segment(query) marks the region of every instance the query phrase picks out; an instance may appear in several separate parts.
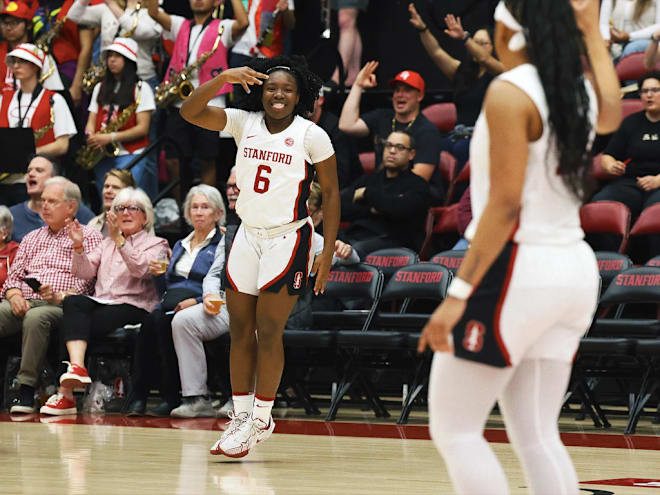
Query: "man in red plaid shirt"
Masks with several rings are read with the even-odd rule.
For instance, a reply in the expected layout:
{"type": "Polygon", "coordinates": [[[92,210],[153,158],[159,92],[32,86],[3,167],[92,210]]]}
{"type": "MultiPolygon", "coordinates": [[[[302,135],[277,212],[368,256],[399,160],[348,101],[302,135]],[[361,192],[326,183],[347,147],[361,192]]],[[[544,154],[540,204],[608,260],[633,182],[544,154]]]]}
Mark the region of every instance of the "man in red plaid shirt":
{"type": "MultiPolygon", "coordinates": [[[[84,280],[73,276],[71,272],[73,250],[72,241],[69,236],[67,222],[73,219],[81,202],[81,193],[77,185],[62,177],[54,177],[47,180],[42,195],[42,216],[46,225],[29,233],[23,238],[0,296],[5,299],[0,304],[0,337],[15,334],[23,330],[21,364],[18,378],[20,393],[9,408],[11,413],[35,413],[34,394],[38,379],[38,371],[47,351],[50,332],[63,318],[62,301],[68,294],[90,294],[94,286],[93,280],[84,280]],[[42,284],[36,293],[24,280],[30,278],[35,279],[42,284]]],[[[83,247],[87,253],[102,241],[100,232],[83,225],[84,236],[83,247]]]]}

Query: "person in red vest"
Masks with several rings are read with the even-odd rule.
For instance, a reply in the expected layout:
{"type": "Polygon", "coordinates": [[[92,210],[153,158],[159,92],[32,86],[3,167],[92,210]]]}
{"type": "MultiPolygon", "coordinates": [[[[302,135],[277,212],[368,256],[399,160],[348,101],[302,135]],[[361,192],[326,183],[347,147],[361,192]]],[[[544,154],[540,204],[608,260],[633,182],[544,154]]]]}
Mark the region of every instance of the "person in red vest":
{"type": "MultiPolygon", "coordinates": [[[[125,169],[140,152],[149,145],[149,130],[151,115],[155,108],[153,92],[150,86],[139,79],[137,72],[137,42],[130,38],[115,38],[112,44],[103,49],[106,59],[108,69],[103,80],[94,87],[89,107],[89,115],[85,131],[87,135],[87,146],[104,148],[114,144],[118,149],[117,156],[104,158],[93,168],[100,197],[105,175],[110,169],[125,169]],[[116,121],[125,109],[135,103],[138,105],[125,124],[115,132],[102,132],[106,127],[116,121]]],[[[136,184],[148,194],[155,194],[157,187],[157,175],[154,164],[147,160],[141,160],[131,170],[136,184]]]]}
{"type": "Polygon", "coordinates": [[[3,6],[0,16],[0,32],[4,41],[0,42],[0,84],[5,80],[5,88],[9,89],[13,89],[13,75],[8,71],[5,61],[7,54],[19,45],[30,41],[29,37],[32,25],[32,11],[25,3],[12,1],[3,6]]]}
{"type": "MultiPolygon", "coordinates": [[[[91,59],[94,36],[93,30],[81,28],[71,20],[66,20],[57,37],[53,40],[52,45],[48,47],[49,55],[53,57],[59,71],[66,78],[66,85],[69,89],[73,102],[76,107],[80,104],[82,96],[82,80],[84,72],[89,66],[91,59]]],[[[74,0],[39,0],[33,19],[33,39],[36,41],[55,26],[56,22],[66,17],[68,12],[72,5],[74,0]]]]}
{"type": "Polygon", "coordinates": [[[292,30],[295,26],[294,0],[249,0],[248,9],[249,26],[241,38],[237,40],[231,54],[230,67],[237,67],[246,65],[252,57],[269,58],[283,54],[284,39],[287,30],[292,30]]]}
{"type": "MultiPolygon", "coordinates": [[[[210,80],[228,67],[227,54],[228,50],[248,26],[248,17],[241,0],[232,0],[232,6],[236,19],[213,19],[212,12],[220,4],[220,0],[190,0],[190,6],[193,13],[193,19],[188,20],[180,16],[170,15],[159,9],[157,0],[148,0],[149,14],[165,29],[164,38],[174,40],[174,50],[163,83],[167,82],[177,73],[194,62],[205,53],[212,50],[219,35],[219,43],[215,51],[198,70],[193,71],[189,80],[195,88],[210,80]]],[[[202,183],[216,186],[216,161],[219,146],[218,133],[192,125],[179,116],[179,109],[184,101],[180,100],[170,106],[167,116],[166,135],[174,141],[166,144],[167,168],[170,180],[180,176],[180,158],[189,163],[196,151],[200,161],[202,183]]],[[[226,94],[232,91],[232,85],[228,84],[219,90],[215,98],[210,101],[209,105],[226,108],[226,94]]]]}
{"type": "Polygon", "coordinates": [[[16,79],[20,84],[20,89],[3,90],[0,105],[0,127],[30,127],[36,131],[45,127],[51,123],[51,106],[52,108],[53,126],[35,144],[37,153],[55,157],[63,156],[68,150],[70,137],[76,134],[76,126],[70,111],[63,97],[55,92],[44,88],[39,81],[43,71],[46,57],[44,52],[33,44],[25,43],[18,46],[6,56],[6,64],[12,71],[16,79]]]}

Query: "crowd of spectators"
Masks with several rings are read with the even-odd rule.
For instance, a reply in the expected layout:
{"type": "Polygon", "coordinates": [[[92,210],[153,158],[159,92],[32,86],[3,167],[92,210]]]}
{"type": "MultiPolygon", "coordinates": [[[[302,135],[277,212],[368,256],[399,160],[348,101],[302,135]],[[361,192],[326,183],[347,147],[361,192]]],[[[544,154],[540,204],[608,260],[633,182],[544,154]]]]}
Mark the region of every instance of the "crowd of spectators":
{"type": "MultiPolygon", "coordinates": [[[[40,411],[49,414],[76,413],[72,389],[91,383],[84,364],[88,343],[125,324],[142,324],[133,363],[134,383],[125,412],[131,415],[211,416],[217,413],[208,384],[204,343],[226,334],[229,324],[221,278],[228,247],[239,219],[235,211],[237,195],[233,139],[189,124],[180,117],[181,93],[205,83],[225,68],[244,65],[255,57],[271,57],[287,52],[287,36],[296,26],[295,0],[249,1],[191,0],[192,20],[165,12],[156,0],[3,1],[0,13],[0,76],[3,86],[0,102],[0,128],[31,127],[35,132],[35,154],[26,161],[25,174],[0,173],[0,219],[0,338],[22,333],[22,357],[18,380],[20,391],[11,407],[11,412],[34,412],[39,371],[53,335],[66,346],[68,369],[60,376],[60,387],[40,411]],[[182,181],[170,191],[189,227],[170,248],[154,229],[154,200],[160,199],[158,178],[165,182],[182,181]],[[79,156],[96,158],[91,172],[70,169],[79,156]],[[148,392],[159,388],[163,401],[154,409],[147,409],[148,392]],[[163,154],[143,152],[160,135],[165,137],[163,154]],[[90,85],[83,84],[91,64],[103,73],[90,85]],[[177,80],[177,73],[194,66],[187,78],[177,80]],[[172,86],[166,99],[156,88],[172,86]],[[47,44],[43,40],[52,29],[56,34],[47,44]],[[96,216],[87,205],[99,204],[96,216]]],[[[358,16],[367,15],[368,0],[337,0],[340,57],[344,64],[348,93],[340,96],[341,106],[326,109],[332,79],[337,84],[340,70],[333,73],[308,118],[327,131],[335,148],[342,201],[342,229],[335,247],[336,263],[355,263],[380,248],[405,247],[418,251],[423,245],[428,208],[447,204],[449,184],[439,165],[442,151],[456,157],[455,177],[469,161],[470,138],[490,82],[504,70],[494,50],[492,25],[465,27],[460,17],[448,13],[437,38],[429,28],[430,18],[410,3],[403,24],[420,38],[407,49],[425,52],[448,82],[449,93],[444,96],[456,106],[455,128],[445,133],[422,112],[430,90],[422,74],[403,65],[393,74],[383,74],[378,61],[363,61],[358,16]],[[377,75],[392,89],[391,104],[364,112],[364,94],[379,86],[377,75]],[[374,171],[364,166],[359,152],[373,153],[374,171]],[[462,56],[451,55],[446,42],[462,43],[462,56]]],[[[605,147],[600,164],[610,178],[591,199],[624,202],[634,218],[660,199],[660,72],[650,72],[638,81],[642,110],[627,117],[605,147]]],[[[660,55],[660,6],[658,1],[601,1],[601,30],[615,60],[644,51],[646,67],[653,68],[660,55]]],[[[307,205],[316,228],[323,231],[318,187],[307,205]]],[[[209,104],[224,107],[232,105],[232,87],[223,87],[209,104]]],[[[593,241],[595,249],[616,250],[615,239],[604,235],[593,241]]],[[[649,236],[650,255],[660,254],[660,236],[649,236]]],[[[469,218],[469,188],[460,203],[469,218]]],[[[302,299],[294,314],[304,315],[309,301],[302,299]]],[[[292,327],[306,327],[310,320],[291,320],[292,327]]],[[[232,410],[227,402],[221,414],[232,410]]]]}

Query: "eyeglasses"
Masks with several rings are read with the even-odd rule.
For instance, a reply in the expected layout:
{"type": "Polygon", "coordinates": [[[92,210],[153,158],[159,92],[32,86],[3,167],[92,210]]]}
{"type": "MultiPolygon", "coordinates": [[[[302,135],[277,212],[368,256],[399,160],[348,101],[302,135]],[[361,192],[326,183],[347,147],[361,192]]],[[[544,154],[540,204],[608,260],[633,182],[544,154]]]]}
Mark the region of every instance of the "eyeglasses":
{"type": "Polygon", "coordinates": [[[7,59],[7,65],[11,67],[15,65],[23,65],[29,63],[27,60],[22,59],[14,57],[12,57],[7,59]]]}
{"type": "Polygon", "coordinates": [[[401,144],[393,143],[392,143],[388,141],[384,141],[383,144],[384,149],[388,149],[393,148],[398,152],[402,152],[405,150],[409,150],[413,149],[411,147],[407,147],[401,144]]]}
{"type": "Polygon", "coordinates": [[[55,207],[64,202],[66,200],[58,200],[47,198],[43,199],[42,197],[42,205],[44,206],[55,207]]]}
{"type": "Polygon", "coordinates": [[[654,95],[660,93],[660,87],[654,87],[650,88],[645,88],[640,90],[640,94],[643,95],[649,94],[650,93],[654,95]]]}
{"type": "Polygon", "coordinates": [[[142,207],[134,205],[117,205],[113,207],[113,209],[115,213],[123,213],[126,211],[130,213],[131,214],[135,214],[141,211],[144,212],[144,210],[142,207]]]}

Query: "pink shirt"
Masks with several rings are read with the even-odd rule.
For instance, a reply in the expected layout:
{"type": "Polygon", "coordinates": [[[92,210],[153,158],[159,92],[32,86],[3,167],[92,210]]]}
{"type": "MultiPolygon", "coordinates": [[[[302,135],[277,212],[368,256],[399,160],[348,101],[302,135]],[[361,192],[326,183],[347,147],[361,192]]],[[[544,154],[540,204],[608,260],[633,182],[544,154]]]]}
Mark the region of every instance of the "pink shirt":
{"type": "Polygon", "coordinates": [[[145,231],[140,231],[128,237],[123,247],[119,250],[112,238],[106,238],[94,249],[88,253],[74,253],[72,265],[72,271],[76,276],[90,280],[97,277],[94,294],[95,298],[111,301],[118,304],[130,304],[150,312],[155,308],[160,300],[149,269],[149,261],[161,259],[163,252],[167,252],[167,259],[171,254],[166,240],[149,234],[145,231]]]}
{"type": "MultiPolygon", "coordinates": [[[[32,290],[26,283],[22,282],[22,278],[35,278],[44,285],[50,285],[54,292],[74,290],[80,294],[90,294],[93,286],[93,281],[80,278],[72,273],[71,262],[73,255],[73,249],[67,226],[63,227],[59,232],[55,233],[46,225],[27,234],[20,243],[15,259],[10,268],[9,274],[2,291],[2,297],[5,297],[6,291],[12,288],[20,289],[25,299],[43,299],[40,295],[32,290]]],[[[90,252],[100,244],[102,237],[100,233],[89,227],[83,226],[84,239],[83,244],[85,252],[90,252]]]]}

